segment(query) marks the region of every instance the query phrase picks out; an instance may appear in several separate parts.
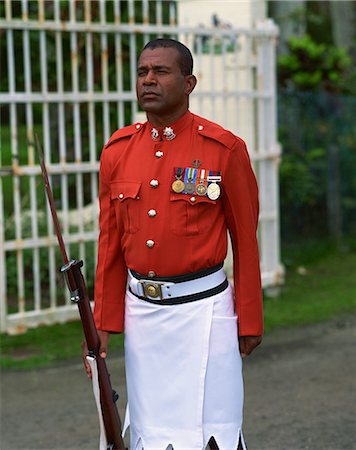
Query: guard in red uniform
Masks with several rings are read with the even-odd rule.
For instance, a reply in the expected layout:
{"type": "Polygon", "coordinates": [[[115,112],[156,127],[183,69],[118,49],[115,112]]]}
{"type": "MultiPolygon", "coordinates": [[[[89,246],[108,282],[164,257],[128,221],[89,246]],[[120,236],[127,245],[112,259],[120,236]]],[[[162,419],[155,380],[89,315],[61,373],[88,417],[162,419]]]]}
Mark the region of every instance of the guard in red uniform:
{"type": "Polygon", "coordinates": [[[113,134],[102,152],[100,174],[100,229],[98,261],[95,288],[95,320],[102,342],[102,355],[106,353],[110,333],[125,332],[125,350],[128,396],[126,424],[130,424],[132,449],[203,449],[209,442],[221,449],[246,448],[242,435],[243,390],[241,356],[247,355],[261,342],[263,330],[261,289],[258,246],[256,236],[258,220],[258,190],[245,144],[242,140],[218,125],[191,113],[188,108],[190,95],[197,82],[192,72],[193,60],[190,52],[182,43],[169,39],[158,39],[147,43],[139,58],[137,77],[137,95],[140,105],[146,112],[148,121],[123,128],[113,134]],[[227,232],[232,240],[234,285],[230,287],[222,267],[227,253],[227,232]]]}

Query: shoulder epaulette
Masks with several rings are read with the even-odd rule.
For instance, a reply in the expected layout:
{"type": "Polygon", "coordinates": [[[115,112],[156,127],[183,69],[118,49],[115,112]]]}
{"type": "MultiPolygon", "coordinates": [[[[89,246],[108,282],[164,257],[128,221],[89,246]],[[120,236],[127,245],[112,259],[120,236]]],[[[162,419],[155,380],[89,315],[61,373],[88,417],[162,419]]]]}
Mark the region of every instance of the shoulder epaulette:
{"type": "Polygon", "coordinates": [[[205,119],[196,116],[198,123],[198,133],[206,137],[214,140],[229,148],[232,148],[238,138],[232,133],[219,125],[205,119]]]}
{"type": "Polygon", "coordinates": [[[105,148],[107,148],[115,142],[116,142],[123,138],[128,137],[138,132],[143,129],[143,124],[141,123],[136,123],[122,128],[113,133],[109,140],[105,146],[105,148]]]}

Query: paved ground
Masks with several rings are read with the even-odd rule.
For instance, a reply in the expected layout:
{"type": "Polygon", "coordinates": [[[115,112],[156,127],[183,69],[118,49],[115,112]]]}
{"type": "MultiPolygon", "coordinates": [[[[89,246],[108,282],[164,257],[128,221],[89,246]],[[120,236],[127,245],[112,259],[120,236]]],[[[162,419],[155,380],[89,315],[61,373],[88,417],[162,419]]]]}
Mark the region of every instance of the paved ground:
{"type": "MultiPolygon", "coordinates": [[[[246,391],[244,434],[250,450],[351,450],[356,448],[356,315],[322,324],[289,330],[278,330],[266,335],[263,346],[245,362],[244,370],[246,391]]],[[[90,384],[78,362],[72,362],[59,367],[29,372],[3,372],[1,378],[1,450],[38,450],[42,449],[65,450],[98,450],[98,423],[90,384]]],[[[122,394],[119,404],[122,416],[125,403],[123,357],[108,360],[114,387],[122,394]]]]}

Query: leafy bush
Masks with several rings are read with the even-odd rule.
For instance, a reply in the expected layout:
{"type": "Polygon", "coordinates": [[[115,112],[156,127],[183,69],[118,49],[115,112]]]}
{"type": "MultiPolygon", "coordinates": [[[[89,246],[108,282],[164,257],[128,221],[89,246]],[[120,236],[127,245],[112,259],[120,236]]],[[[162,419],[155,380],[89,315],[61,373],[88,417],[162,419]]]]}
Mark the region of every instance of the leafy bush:
{"type": "Polygon", "coordinates": [[[290,53],[279,57],[278,64],[278,77],[280,86],[305,91],[316,91],[339,92],[348,93],[355,89],[349,82],[351,74],[348,71],[351,65],[351,59],[345,48],[338,48],[330,44],[321,43],[315,42],[309,35],[305,35],[301,38],[292,36],[288,42],[290,53]]]}

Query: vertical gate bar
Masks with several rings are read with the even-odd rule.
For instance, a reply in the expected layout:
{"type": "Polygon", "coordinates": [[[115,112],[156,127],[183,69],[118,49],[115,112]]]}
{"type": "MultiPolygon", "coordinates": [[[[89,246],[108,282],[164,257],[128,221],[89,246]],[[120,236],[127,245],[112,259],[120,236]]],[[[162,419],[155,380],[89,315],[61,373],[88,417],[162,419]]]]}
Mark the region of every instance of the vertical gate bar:
{"type": "MultiPolygon", "coordinates": [[[[58,94],[63,96],[64,92],[63,65],[63,52],[62,31],[56,31],[55,37],[56,49],[56,72],[57,90],[58,94]]],[[[59,155],[60,163],[65,164],[66,162],[66,136],[65,129],[66,131],[65,116],[65,105],[63,100],[60,100],[58,106],[58,123],[59,145],[59,155]]],[[[61,206],[62,212],[61,223],[64,236],[69,234],[68,209],[68,176],[66,173],[62,173],[60,177],[61,185],[61,206]]],[[[61,23],[61,2],[54,2],[55,22],[61,23]]],[[[65,289],[64,294],[66,300],[67,305],[70,300],[68,291],[65,289]]],[[[66,249],[69,255],[69,248],[66,249]]]]}
{"type": "MultiPolygon", "coordinates": [[[[109,89],[108,76],[108,44],[107,33],[102,32],[100,35],[101,57],[101,70],[102,86],[102,90],[103,94],[108,94],[109,89]]],[[[107,142],[110,136],[110,125],[109,104],[106,99],[103,103],[103,119],[104,141],[107,142]]],[[[105,25],[106,19],[105,0],[100,0],[100,21],[101,25],[105,25]]]]}
{"type": "MultiPolygon", "coordinates": [[[[59,97],[64,94],[63,67],[63,56],[62,31],[55,31],[56,57],[56,72],[57,90],[59,97]]],[[[65,122],[65,108],[64,101],[60,99],[58,106],[58,123],[59,145],[59,163],[66,164],[66,136],[65,131],[66,127],[65,122]]],[[[69,234],[68,213],[68,199],[67,195],[68,189],[68,175],[64,173],[60,176],[61,182],[61,199],[62,213],[61,222],[64,236],[69,234]]],[[[62,3],[58,2],[54,2],[55,21],[61,24],[60,8],[62,3]]],[[[50,161],[49,154],[46,161],[50,161]]]]}
{"type": "MultiPolygon", "coordinates": [[[[240,54],[241,54],[239,41],[241,36],[237,35],[236,36],[234,50],[236,70],[235,71],[235,91],[241,90],[240,77],[240,54]]],[[[235,100],[236,110],[235,118],[233,126],[233,130],[236,134],[240,134],[240,126],[241,121],[240,118],[242,114],[240,103],[240,99],[238,95],[234,95],[235,100]]]]}
{"type": "MultiPolygon", "coordinates": [[[[90,162],[94,163],[97,159],[96,152],[96,138],[95,115],[95,107],[93,101],[88,101],[88,108],[89,140],[89,146],[90,162]]],[[[93,93],[94,91],[93,64],[93,37],[92,33],[88,31],[86,34],[86,62],[87,84],[87,88],[88,92],[93,93]]],[[[92,217],[94,230],[98,230],[97,210],[96,206],[98,201],[98,190],[97,173],[91,173],[91,199],[93,216],[92,217]]],[[[91,1],[86,0],[85,5],[85,19],[88,29],[90,29],[91,17],[91,1]]],[[[97,240],[93,240],[94,252],[94,256],[93,260],[94,268],[94,273],[95,273],[97,249],[97,240]]]]}
{"type": "MultiPolygon", "coordinates": [[[[48,263],[49,285],[49,292],[50,300],[49,304],[51,308],[55,308],[56,304],[57,291],[56,290],[56,274],[55,249],[51,240],[48,246],[48,263]]],[[[45,96],[48,92],[47,73],[48,75],[47,59],[46,32],[42,29],[40,32],[40,54],[41,86],[41,91],[45,96]]],[[[49,161],[50,149],[50,129],[49,106],[48,102],[44,102],[42,106],[42,124],[44,148],[45,153],[47,156],[46,161],[49,161]]],[[[46,207],[47,232],[48,236],[53,235],[53,224],[48,205],[46,199],[44,199],[46,207]]],[[[44,6],[43,1],[39,1],[39,22],[43,23],[45,19],[44,6]]],[[[49,173],[49,179],[52,183],[52,178],[49,173]]]]}
{"type": "MultiPolygon", "coordinates": [[[[195,74],[202,73],[203,67],[203,38],[200,34],[200,36],[196,36],[195,40],[196,44],[197,60],[197,66],[195,70],[195,74]]],[[[202,111],[203,109],[203,97],[199,95],[197,98],[198,98],[198,111],[202,111]]],[[[193,38],[193,49],[194,47],[194,36],[193,38]]],[[[198,85],[198,90],[199,88],[199,83],[198,85]]]]}
{"type": "MultiPolygon", "coordinates": [[[[265,127],[266,127],[265,118],[265,100],[263,96],[265,89],[265,81],[264,77],[265,63],[262,52],[262,37],[256,38],[257,56],[257,105],[258,109],[257,114],[257,130],[258,136],[257,149],[263,152],[264,156],[266,154],[265,127]]],[[[266,204],[270,195],[268,180],[267,168],[268,160],[264,158],[265,159],[259,161],[259,171],[260,199],[260,207],[262,218],[267,213],[266,208],[266,204]]],[[[268,251],[269,247],[268,236],[268,224],[265,218],[264,220],[260,220],[259,228],[260,242],[259,241],[261,260],[261,265],[264,271],[268,271],[269,267],[269,256],[268,251]]]]}
{"type": "MultiPolygon", "coordinates": [[[[3,185],[3,181],[0,175],[0,332],[6,332],[7,306],[7,288],[6,257],[6,253],[4,248],[5,238],[5,229],[4,208],[3,185]]],[[[0,135],[0,170],[2,166],[2,149],[1,132],[0,135]]],[[[0,110],[0,124],[1,122],[1,108],[0,110]]]]}
{"type": "MultiPolygon", "coordinates": [[[[172,26],[176,26],[177,22],[176,17],[176,13],[175,2],[171,1],[169,3],[169,24],[172,26]]],[[[178,38],[177,37],[176,35],[172,34],[171,33],[171,38],[174,39],[178,38]]]]}
{"type": "Polygon", "coordinates": [[[275,64],[274,42],[273,37],[262,36],[258,39],[257,60],[258,85],[261,97],[259,100],[259,124],[261,140],[259,144],[260,147],[266,155],[266,159],[261,162],[260,172],[261,188],[261,211],[268,215],[261,225],[261,249],[262,263],[265,270],[270,273],[274,273],[276,277],[282,272],[279,263],[280,258],[279,251],[278,196],[278,160],[275,158],[269,158],[267,154],[277,150],[276,134],[276,130],[271,130],[271,126],[276,128],[275,93],[275,74],[274,70],[275,64]]]}
{"type": "MultiPolygon", "coordinates": [[[[143,24],[145,25],[149,25],[149,15],[148,0],[142,0],[143,19],[143,24]]],[[[144,33],[144,44],[146,44],[149,40],[149,35],[146,33],[144,33]]]]}
{"type": "MultiPolygon", "coordinates": [[[[115,1],[114,6],[115,22],[117,30],[115,34],[115,53],[116,75],[116,88],[118,93],[123,93],[123,66],[122,43],[122,35],[120,31],[121,17],[120,9],[120,5],[119,1],[115,1]]],[[[125,124],[124,109],[124,103],[121,99],[117,104],[118,112],[118,128],[122,128],[125,124]]]]}
{"type": "MultiPolygon", "coordinates": [[[[21,222],[20,180],[18,174],[17,176],[19,164],[18,142],[17,103],[10,103],[11,144],[13,176],[13,190],[15,222],[15,233],[16,239],[19,243],[22,237],[21,222]]],[[[18,296],[18,311],[22,314],[25,310],[24,287],[24,277],[23,254],[22,249],[18,248],[16,252],[17,280],[18,296]]],[[[13,32],[10,28],[7,32],[8,73],[9,83],[9,93],[14,95],[16,90],[15,73],[14,43],[13,36],[13,32]]],[[[7,20],[11,21],[11,5],[9,1],[6,5],[6,16],[7,20]]]]}
{"type": "MultiPolygon", "coordinates": [[[[162,0],[157,0],[155,4],[156,6],[156,24],[160,26],[163,22],[163,15],[162,4],[162,0]]],[[[161,34],[160,35],[161,37],[161,34]]]]}
{"type": "MultiPolygon", "coordinates": [[[[136,37],[134,33],[135,32],[131,32],[129,37],[130,41],[130,87],[132,92],[135,92],[136,68],[136,59],[137,55],[136,42],[136,37]]],[[[129,23],[133,28],[135,24],[134,0],[128,0],[129,12],[129,23]]],[[[136,121],[137,117],[137,103],[134,99],[131,103],[131,123],[136,121]]]]}
{"type": "MultiPolygon", "coordinates": [[[[26,94],[32,94],[32,79],[30,40],[29,31],[24,29],[23,34],[24,64],[25,72],[25,90],[26,94]]],[[[26,100],[26,120],[27,136],[28,166],[34,166],[35,162],[34,155],[33,116],[33,110],[32,103],[26,100]]],[[[31,229],[32,237],[36,243],[38,240],[38,222],[37,213],[38,209],[37,204],[36,184],[34,174],[29,176],[30,190],[31,229]]],[[[40,310],[40,272],[39,249],[34,246],[32,250],[32,259],[33,263],[32,270],[34,281],[33,292],[34,290],[34,308],[36,311],[40,310]]],[[[24,22],[28,22],[28,4],[27,0],[22,0],[22,19],[24,22]]]]}
{"type": "MultiPolygon", "coordinates": [[[[3,194],[2,185],[2,181],[1,179],[0,188],[0,261],[0,328],[1,332],[5,332],[7,328],[8,309],[7,300],[7,284],[6,261],[6,253],[4,249],[5,237],[5,224],[3,194]]],[[[13,48],[13,37],[12,30],[6,30],[6,39],[8,63],[8,90],[10,94],[14,89],[13,82],[14,84],[14,78],[10,75],[14,72],[14,68],[10,69],[10,60],[13,55],[8,49],[13,48]],[[12,44],[8,41],[11,40],[12,44]]],[[[6,20],[11,21],[11,13],[10,9],[11,7],[10,0],[6,0],[5,7],[5,14],[6,20]]],[[[2,145],[0,145],[0,165],[2,165],[2,145]]],[[[12,106],[10,105],[10,115],[12,106]]]]}
{"type": "Polygon", "coordinates": [[[226,59],[227,48],[226,41],[227,37],[225,36],[221,36],[222,42],[222,59],[221,57],[222,68],[221,68],[223,76],[222,77],[222,84],[223,82],[222,91],[222,95],[221,102],[223,106],[223,122],[225,127],[228,127],[227,120],[227,95],[229,89],[228,86],[228,79],[226,73],[227,64],[226,59]]]}
{"type": "MultiPolygon", "coordinates": [[[[169,3],[169,23],[171,26],[175,26],[177,24],[176,17],[176,13],[175,2],[171,1],[169,3]]],[[[173,36],[172,36],[173,38],[175,37],[173,36]]]]}
{"type": "MultiPolygon", "coordinates": [[[[250,151],[257,152],[258,146],[258,138],[256,129],[255,124],[256,124],[255,117],[255,103],[256,101],[253,96],[248,95],[245,100],[246,105],[244,110],[246,111],[246,119],[244,122],[244,127],[247,127],[246,137],[250,151]]],[[[254,54],[253,46],[254,38],[253,36],[245,35],[244,46],[244,65],[245,69],[244,80],[245,87],[248,93],[253,93],[254,91],[255,70],[251,62],[254,54]]]]}
{"type": "MultiPolygon", "coordinates": [[[[78,230],[80,238],[79,243],[79,258],[85,261],[85,248],[82,237],[84,232],[83,213],[83,177],[82,173],[76,173],[75,177],[76,187],[76,198],[77,208],[76,221],[78,226],[78,230]]],[[[75,95],[79,93],[79,87],[78,48],[78,38],[76,30],[70,33],[71,39],[71,57],[72,79],[72,91],[75,95]]],[[[78,101],[74,101],[73,104],[74,122],[73,120],[74,130],[74,144],[75,162],[82,163],[81,140],[80,109],[80,105],[78,101]]],[[[76,16],[75,3],[70,3],[70,20],[72,23],[76,23],[76,16]]],[[[86,268],[84,265],[83,272],[84,278],[86,273],[86,268]]],[[[69,195],[68,190],[65,195],[69,195]]]]}
{"type": "MultiPolygon", "coordinates": [[[[6,328],[7,316],[7,288],[6,257],[6,253],[4,247],[5,236],[4,235],[4,210],[3,206],[4,202],[2,182],[2,177],[0,180],[0,332],[5,332],[6,328]]],[[[0,168],[2,164],[1,162],[2,158],[1,152],[2,150],[0,141],[0,168]]]]}
{"type": "Polygon", "coordinates": [[[210,75],[210,92],[212,93],[211,98],[211,120],[216,121],[216,113],[215,115],[216,107],[216,96],[214,95],[215,91],[215,63],[214,59],[215,53],[215,48],[216,34],[214,33],[209,41],[209,59],[210,69],[209,67],[210,75]]]}

